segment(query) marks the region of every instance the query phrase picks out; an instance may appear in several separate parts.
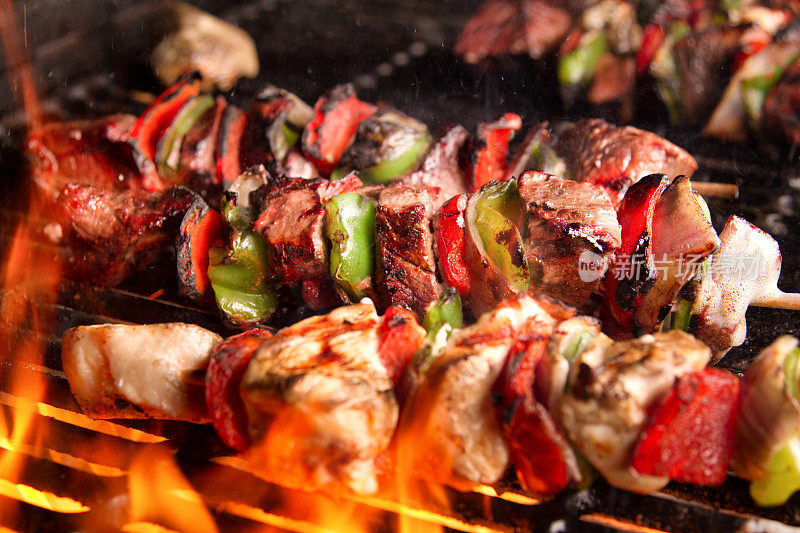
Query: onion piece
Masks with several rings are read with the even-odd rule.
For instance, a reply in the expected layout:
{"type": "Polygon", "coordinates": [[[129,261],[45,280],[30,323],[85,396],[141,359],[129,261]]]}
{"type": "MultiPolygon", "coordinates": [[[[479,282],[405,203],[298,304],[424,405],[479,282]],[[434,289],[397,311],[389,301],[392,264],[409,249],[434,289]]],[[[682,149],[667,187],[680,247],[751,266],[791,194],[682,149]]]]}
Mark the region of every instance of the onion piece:
{"type": "Polygon", "coordinates": [[[735,474],[739,477],[753,481],[760,479],[767,475],[770,463],[776,452],[792,438],[800,435],[800,402],[791,393],[787,386],[784,362],[786,358],[798,345],[798,340],[790,336],[781,336],[759,354],[745,373],[741,383],[740,411],[737,422],[737,427],[732,467],[735,474]]]}
{"type": "Polygon", "coordinates": [[[748,58],[734,75],[703,131],[704,135],[745,143],[747,135],[747,115],[742,94],[742,82],[753,77],[767,74],[772,71],[785,68],[792,64],[800,55],[800,42],[788,41],[782,41],[770,45],[760,52],[748,58]]]}

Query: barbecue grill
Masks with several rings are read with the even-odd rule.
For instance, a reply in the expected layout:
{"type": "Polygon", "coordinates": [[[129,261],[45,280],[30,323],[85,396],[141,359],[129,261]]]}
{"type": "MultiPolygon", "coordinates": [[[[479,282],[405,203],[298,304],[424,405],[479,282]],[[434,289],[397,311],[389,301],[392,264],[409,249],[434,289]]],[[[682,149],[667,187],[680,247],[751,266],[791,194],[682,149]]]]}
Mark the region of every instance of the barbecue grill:
{"type": "MultiPolygon", "coordinates": [[[[250,530],[263,527],[303,532],[353,529],[354,525],[372,531],[441,527],[458,531],[662,531],[769,530],[782,524],[800,526],[800,497],[778,508],[756,508],[749,497],[746,482],[732,477],[718,490],[674,484],[648,497],[620,491],[600,480],[588,489],[541,502],[511,483],[464,493],[411,480],[414,490],[367,497],[303,492],[252,476],[242,461],[230,455],[209,427],[154,421],[93,421],[82,415],[61,372],[60,338],[72,326],[107,322],[146,323],[185,321],[228,335],[216,315],[188,304],[176,294],[173,271],[152,268],[113,290],[59,280],[54,294],[42,300],[4,283],[0,323],[0,530],[22,531],[125,530],[131,531],[198,530],[250,530]],[[45,383],[42,396],[19,387],[19,382],[45,383]],[[42,347],[42,360],[25,358],[25,346],[42,347]],[[25,308],[27,315],[21,326],[5,311],[25,308]],[[212,524],[201,521],[200,507],[208,510],[212,524]],[[171,455],[184,479],[172,475],[171,455]],[[150,503],[142,503],[141,492],[152,492],[150,503]]],[[[553,71],[526,58],[501,58],[479,66],[467,66],[449,52],[458,32],[479,3],[417,0],[405,2],[344,0],[333,3],[305,0],[201,1],[195,4],[247,30],[256,39],[261,63],[261,77],[240,82],[232,97],[247,99],[267,80],[313,102],[326,88],[352,80],[365,101],[385,100],[437,130],[446,122],[456,121],[471,129],[507,110],[521,114],[528,128],[541,120],[588,116],[590,110],[572,110],[566,115],[554,91],[553,71]]],[[[75,0],[68,5],[52,0],[13,3],[15,13],[46,106],[77,119],[123,110],[141,111],[131,91],[158,92],[158,84],[146,62],[165,5],[146,1],[75,0]]],[[[717,230],[735,212],[774,235],[783,253],[782,289],[800,293],[800,243],[795,232],[800,222],[800,166],[790,157],[771,158],[749,146],[728,144],[700,137],[698,131],[669,129],[663,109],[640,113],[638,126],[657,132],[691,151],[700,164],[696,179],[736,183],[741,190],[739,201],[715,199],[709,202],[717,230]]],[[[20,154],[22,113],[10,83],[0,83],[0,165],[5,181],[0,197],[1,264],[8,268],[36,257],[47,261],[65,253],[45,237],[46,217],[27,210],[28,183],[20,154]],[[23,222],[35,228],[23,256],[13,245],[16,226],[23,222]]],[[[748,340],[719,363],[738,372],[744,369],[755,354],[781,333],[800,335],[800,322],[793,312],[754,308],[748,312],[748,340]]],[[[5,60],[3,80],[15,80],[23,65],[5,60]]]]}

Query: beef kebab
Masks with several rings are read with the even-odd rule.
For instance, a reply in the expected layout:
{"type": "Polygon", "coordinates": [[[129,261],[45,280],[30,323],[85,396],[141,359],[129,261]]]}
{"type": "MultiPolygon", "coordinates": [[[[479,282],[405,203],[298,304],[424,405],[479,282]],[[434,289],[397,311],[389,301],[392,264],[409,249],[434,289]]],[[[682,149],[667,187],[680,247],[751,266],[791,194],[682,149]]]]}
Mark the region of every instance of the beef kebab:
{"type": "MultiPolygon", "coordinates": [[[[200,92],[198,76],[188,75],[162,94],[125,134],[117,121],[105,128],[107,140],[127,138],[128,152],[140,169],[139,178],[115,183],[128,189],[111,195],[90,187],[64,189],[60,199],[84,198],[61,203],[79,266],[87,262],[91,281],[116,283],[144,262],[144,254],[113,254],[112,262],[119,266],[104,277],[98,258],[106,262],[109,237],[117,250],[141,248],[147,252],[170,225],[157,216],[124,216],[126,205],[140,205],[177,195],[186,198],[180,182],[200,192],[183,221],[178,249],[180,280],[185,293],[198,300],[209,296],[215,278],[214,294],[228,324],[247,324],[265,320],[289,297],[281,287],[294,287],[313,311],[370,296],[384,308],[391,304],[406,306],[420,315],[446,283],[468,295],[469,308],[478,314],[505,296],[525,289],[541,292],[580,308],[599,290],[599,280],[578,282],[581,253],[599,253],[599,267],[609,263],[621,243],[613,209],[629,186],[651,170],[692,173],[697,164],[686,152],[653,134],[629,127],[617,128],[598,120],[535,129],[508,165],[508,141],[520,124],[519,116],[508,114],[480,129],[484,145],[476,152],[474,166],[467,161],[471,136],[461,127],[453,126],[426,152],[429,140],[424,127],[398,112],[361,102],[347,85],[336,89],[318,101],[316,114],[299,133],[302,122],[309,119],[310,109],[292,95],[271,86],[261,94],[248,115],[235,111],[238,122],[227,123],[230,105],[200,92]],[[530,168],[554,170],[561,165],[573,181],[534,178],[535,174],[466,197],[467,190],[530,168]],[[255,148],[271,170],[255,170],[237,179],[226,177],[239,170],[255,148]],[[222,182],[229,184],[221,214],[208,206],[222,182]],[[334,181],[314,178],[316,170],[342,174],[355,167],[358,174],[334,181]],[[292,171],[292,155],[303,162],[298,168],[308,179],[280,177],[292,171]],[[400,182],[388,188],[362,187],[362,180],[372,183],[393,179],[400,182]],[[102,213],[116,213],[114,232],[100,221],[102,213]],[[502,233],[512,240],[500,246],[488,241],[502,233]],[[245,140],[243,122],[246,118],[255,133],[245,140]],[[392,148],[391,164],[377,155],[392,148]],[[610,206],[603,193],[591,184],[600,185],[613,198],[610,206]],[[93,216],[85,216],[82,205],[92,206],[93,216]],[[299,140],[308,160],[292,145],[299,140]],[[171,187],[149,193],[139,190],[166,186],[171,187]],[[482,281],[469,287],[469,275],[482,281]],[[398,146],[412,147],[397,156],[398,146]],[[215,138],[225,149],[213,148],[215,138]]],[[[54,165],[35,175],[40,182],[53,184],[71,178],[54,165]]],[[[671,304],[674,290],[651,303],[656,314],[671,304]]],[[[652,331],[656,319],[638,320],[652,331]]],[[[712,239],[704,254],[717,247],[712,239]]]]}
{"type": "Polygon", "coordinates": [[[799,131],[797,125],[800,108],[795,97],[800,56],[798,37],[800,6],[795,2],[668,2],[656,5],[645,2],[603,0],[586,2],[546,2],[539,0],[492,0],[485,3],[463,29],[453,51],[472,64],[488,57],[527,52],[533,59],[552,59],[562,98],[568,107],[580,101],[611,112],[627,123],[634,117],[636,103],[651,112],[651,104],[644,98],[637,102],[637,95],[655,92],[666,108],[673,125],[705,124],[704,134],[737,141],[753,140],[797,145],[799,131]]]}
{"type": "Polygon", "coordinates": [[[760,354],[742,377],[707,366],[712,350],[690,335],[678,330],[615,342],[601,332],[598,321],[546,298],[521,294],[500,303],[468,327],[459,327],[458,297],[455,291],[430,305],[422,329],[411,312],[393,306],[381,318],[368,300],[304,320],[275,333],[256,329],[224,340],[197,327],[178,324],[140,326],[106,325],[73,328],[66,333],[62,356],[65,372],[84,412],[95,418],[155,417],[200,422],[210,419],[223,442],[241,453],[255,474],[308,490],[346,488],[360,494],[374,493],[386,475],[387,463],[423,479],[465,489],[481,484],[497,484],[510,468],[523,488],[545,498],[590,483],[595,469],[614,486],[641,493],[659,490],[671,480],[709,486],[721,485],[731,467],[736,475],[752,481],[751,494],[759,505],[781,505],[800,485],[800,461],[796,452],[800,421],[797,395],[800,352],[797,339],[782,336],[760,354]],[[206,367],[205,398],[180,377],[206,367]],[[150,364],[130,366],[132,350],[141,358],[143,344],[150,364]],[[159,384],[173,383],[166,395],[159,384]]]}
{"type": "Polygon", "coordinates": [[[179,273],[186,293],[200,300],[214,298],[226,323],[235,328],[268,323],[283,301],[301,301],[317,311],[369,297],[382,309],[393,305],[405,307],[421,318],[426,308],[450,285],[463,296],[469,315],[476,317],[515,294],[531,291],[603,318],[604,331],[618,339],[675,328],[693,332],[713,348],[717,358],[744,341],[745,313],[750,304],[797,309],[799,296],[779,292],[780,253],[774,239],[736,216],[718,237],[711,224],[707,207],[685,176],[670,181],[663,175],[648,175],[629,187],[616,211],[605,189],[591,183],[568,180],[537,171],[526,171],[517,179],[490,182],[474,192],[455,195],[434,213],[430,205],[437,201],[436,189],[399,183],[386,187],[366,187],[352,174],[339,181],[269,178],[264,168],[244,173],[225,197],[220,213],[198,198],[184,221],[179,242],[179,273]]]}
{"type": "MultiPolygon", "coordinates": [[[[109,237],[102,234],[103,223],[93,232],[73,222],[83,216],[65,186],[76,184],[127,192],[113,197],[94,189],[84,189],[86,199],[103,205],[106,210],[126,209],[124,203],[168,201],[171,187],[184,186],[196,192],[216,207],[220,193],[229,187],[244,168],[263,163],[271,175],[311,178],[323,175],[338,178],[355,169],[366,184],[402,183],[438,187],[441,201],[494,179],[502,179],[510,169],[506,162],[509,140],[522,125],[519,116],[510,113],[482,127],[474,154],[472,137],[461,125],[448,126],[435,143],[424,125],[385,105],[377,107],[358,100],[351,85],[339,86],[320,99],[314,110],[289,92],[268,85],[245,111],[227,102],[225,98],[202,92],[199,76],[187,74],[159,96],[141,116],[117,115],[92,123],[50,123],[29,133],[27,152],[34,181],[53,200],[62,217],[63,232],[76,251],[77,276],[100,269],[110,258],[95,258],[84,250],[109,237]]],[[[649,172],[691,175],[697,166],[690,155],[665,140],[641,130],[615,128],[604,122],[586,124],[579,122],[574,133],[556,145],[566,161],[574,156],[597,168],[592,173],[569,169],[570,178],[604,184],[615,201],[626,185],[649,172]],[[567,139],[586,135],[594,141],[582,147],[567,139]]],[[[128,218],[125,226],[113,233],[115,249],[134,246],[135,235],[155,229],[142,218],[128,218]]],[[[120,275],[90,277],[94,283],[117,284],[136,269],[122,254],[113,268],[120,275]]],[[[513,168],[517,177],[523,164],[533,168],[530,142],[525,143],[527,150],[515,157],[513,168]]],[[[530,136],[536,144],[544,133],[537,130],[530,136]]]]}

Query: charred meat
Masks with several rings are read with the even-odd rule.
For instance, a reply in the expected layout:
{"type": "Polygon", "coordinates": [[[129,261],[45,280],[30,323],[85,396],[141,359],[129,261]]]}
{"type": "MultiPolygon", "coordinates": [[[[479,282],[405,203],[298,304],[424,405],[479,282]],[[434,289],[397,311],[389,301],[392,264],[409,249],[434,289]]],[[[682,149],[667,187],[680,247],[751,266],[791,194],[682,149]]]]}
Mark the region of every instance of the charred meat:
{"type": "Polygon", "coordinates": [[[73,254],[73,268],[77,276],[82,279],[101,286],[116,286],[135,272],[152,264],[162,252],[171,251],[181,220],[193,201],[193,195],[189,190],[179,187],[157,192],[149,192],[138,190],[117,191],[85,185],[69,185],[62,190],[58,198],[59,216],[73,254]]]}
{"type": "Polygon", "coordinates": [[[377,284],[383,305],[398,305],[413,310],[419,317],[424,316],[426,306],[439,297],[442,288],[437,278],[430,222],[439,193],[436,189],[421,187],[414,188],[399,184],[381,190],[376,217],[376,244],[378,248],[378,261],[377,284]]]}
{"type": "Polygon", "coordinates": [[[590,295],[598,290],[602,275],[614,253],[621,243],[620,227],[612,204],[606,192],[600,187],[591,184],[566,180],[534,171],[529,171],[519,177],[519,192],[526,204],[527,216],[526,260],[532,272],[530,290],[558,299],[568,305],[580,307],[586,303],[590,295]],[[582,276],[580,272],[584,254],[591,254],[596,263],[591,267],[598,269],[595,276],[582,276]]]}

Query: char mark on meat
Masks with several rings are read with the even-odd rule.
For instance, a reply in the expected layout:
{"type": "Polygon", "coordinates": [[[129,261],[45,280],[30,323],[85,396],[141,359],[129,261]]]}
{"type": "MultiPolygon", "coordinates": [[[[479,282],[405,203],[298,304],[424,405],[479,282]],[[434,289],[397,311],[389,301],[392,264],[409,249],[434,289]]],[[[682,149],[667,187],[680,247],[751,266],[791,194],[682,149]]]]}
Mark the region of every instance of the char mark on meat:
{"type": "Polygon", "coordinates": [[[568,176],[579,181],[587,181],[606,188],[614,205],[618,204],[628,187],[644,176],[655,173],[665,174],[672,178],[679,175],[691,176],[697,168],[697,163],[691,155],[679,147],[655,134],[629,126],[619,127],[600,119],[585,119],[572,124],[568,124],[561,129],[555,148],[559,155],[566,160],[568,176]]]}
{"type": "Polygon", "coordinates": [[[378,290],[384,305],[399,305],[411,309],[420,317],[424,315],[425,307],[439,295],[441,288],[436,276],[436,266],[432,244],[433,238],[430,226],[430,220],[439,192],[435,189],[424,187],[414,187],[398,184],[387,188],[381,192],[376,217],[376,240],[379,266],[377,277],[378,290]]]}
{"type": "Polygon", "coordinates": [[[182,217],[191,204],[194,196],[189,190],[179,187],[152,193],[138,190],[116,191],[84,185],[67,185],[58,198],[59,216],[73,254],[75,274],[79,279],[103,286],[116,286],[133,273],[153,264],[160,256],[171,249],[182,217]]]}
{"type": "Polygon", "coordinates": [[[261,213],[253,228],[265,237],[275,255],[276,269],[283,283],[289,285],[297,285],[302,279],[321,276],[328,272],[327,261],[328,251],[323,232],[324,216],[323,204],[316,189],[323,180],[309,180],[286,178],[270,182],[261,213]]]}
{"type": "Polygon", "coordinates": [[[456,124],[446,126],[444,132],[424,160],[420,169],[403,179],[404,183],[411,186],[423,185],[440,189],[439,199],[443,202],[456,195],[467,192],[467,185],[471,180],[470,175],[471,171],[470,156],[473,144],[472,137],[464,127],[456,124]]]}
{"type": "Polygon", "coordinates": [[[584,282],[581,269],[587,253],[601,263],[595,267],[601,268],[612,260],[614,252],[621,245],[621,231],[614,208],[606,192],[600,187],[587,183],[581,183],[550,176],[540,172],[530,171],[519,177],[519,191],[527,207],[527,233],[525,258],[535,275],[531,276],[531,290],[557,299],[571,306],[582,307],[593,293],[597,292],[602,276],[592,276],[584,282]]]}

